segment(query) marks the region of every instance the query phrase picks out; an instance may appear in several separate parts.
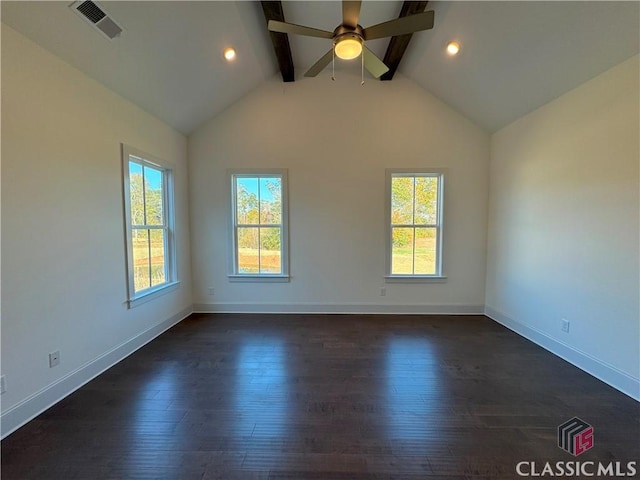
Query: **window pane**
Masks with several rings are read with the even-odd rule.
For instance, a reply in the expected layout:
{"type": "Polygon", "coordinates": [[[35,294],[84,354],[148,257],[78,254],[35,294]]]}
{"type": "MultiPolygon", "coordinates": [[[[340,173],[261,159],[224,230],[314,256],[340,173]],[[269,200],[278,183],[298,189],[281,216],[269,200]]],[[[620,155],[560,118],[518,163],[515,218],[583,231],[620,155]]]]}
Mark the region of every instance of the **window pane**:
{"type": "Polygon", "coordinates": [[[143,188],[142,165],[129,161],[129,183],[130,197],[131,221],[133,225],[144,225],[144,205],[143,188]]]}
{"type": "Polygon", "coordinates": [[[163,162],[133,151],[123,144],[124,176],[124,186],[128,193],[129,208],[125,213],[127,240],[127,266],[129,307],[133,306],[138,299],[153,290],[160,289],[176,279],[174,270],[170,268],[173,264],[174,246],[169,240],[174,235],[166,221],[171,218],[171,201],[173,197],[172,184],[173,172],[171,168],[163,166],[163,162]]]}
{"type": "Polygon", "coordinates": [[[413,274],[413,240],[414,228],[392,228],[392,248],[391,271],[392,274],[413,274]]]}
{"type": "Polygon", "coordinates": [[[415,207],[415,224],[427,224],[434,225],[437,223],[438,187],[438,181],[437,177],[416,177],[415,186],[415,194],[416,198],[415,207]]]}
{"type": "Polygon", "coordinates": [[[260,177],[260,224],[281,224],[281,193],[282,189],[281,180],[279,177],[260,177]]]}
{"type": "Polygon", "coordinates": [[[240,227],[237,229],[238,243],[237,261],[238,263],[238,273],[259,273],[259,229],[256,227],[240,227]]]}
{"type": "Polygon", "coordinates": [[[236,177],[236,220],[238,224],[257,224],[259,219],[258,216],[258,178],[236,177]]]}
{"type": "Polygon", "coordinates": [[[437,250],[436,246],[437,242],[436,228],[415,228],[415,258],[414,263],[415,265],[414,274],[432,275],[436,275],[436,254],[437,250]]]}
{"type": "Polygon", "coordinates": [[[270,228],[261,228],[260,235],[260,273],[279,274],[281,273],[281,229],[269,227],[270,228]]]}
{"type": "Polygon", "coordinates": [[[153,286],[161,284],[166,281],[165,271],[165,245],[164,230],[155,229],[150,231],[151,257],[151,285],[153,286]]]}
{"type": "Polygon", "coordinates": [[[144,166],[146,220],[147,225],[163,225],[163,195],[162,191],[163,187],[163,182],[162,178],[163,174],[160,170],[146,166],[144,166]]]}
{"type": "Polygon", "coordinates": [[[149,269],[149,231],[145,229],[132,229],[132,236],[133,259],[134,277],[134,290],[137,292],[149,288],[151,285],[149,269]]]}
{"type": "Polygon", "coordinates": [[[392,177],[391,210],[391,224],[402,224],[406,225],[413,224],[413,194],[414,196],[413,185],[414,180],[413,177],[392,177]]]}

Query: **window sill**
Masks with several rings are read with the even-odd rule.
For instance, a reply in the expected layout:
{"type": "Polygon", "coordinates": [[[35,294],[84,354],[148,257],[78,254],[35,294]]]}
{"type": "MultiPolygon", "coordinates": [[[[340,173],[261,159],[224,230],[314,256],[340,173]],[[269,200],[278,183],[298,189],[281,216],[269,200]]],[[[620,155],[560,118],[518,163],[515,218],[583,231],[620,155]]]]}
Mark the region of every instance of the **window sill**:
{"type": "Polygon", "coordinates": [[[431,276],[408,275],[389,275],[385,277],[385,283],[447,283],[449,277],[443,276],[437,276],[429,275],[431,276]]]}
{"type": "Polygon", "coordinates": [[[287,283],[291,280],[289,275],[228,275],[229,282],[244,282],[251,283],[249,282],[264,283],[287,283]]]}
{"type": "Polygon", "coordinates": [[[125,302],[128,306],[129,309],[139,306],[178,289],[181,281],[176,281],[174,282],[170,282],[154,288],[144,292],[129,300],[125,302]]]}

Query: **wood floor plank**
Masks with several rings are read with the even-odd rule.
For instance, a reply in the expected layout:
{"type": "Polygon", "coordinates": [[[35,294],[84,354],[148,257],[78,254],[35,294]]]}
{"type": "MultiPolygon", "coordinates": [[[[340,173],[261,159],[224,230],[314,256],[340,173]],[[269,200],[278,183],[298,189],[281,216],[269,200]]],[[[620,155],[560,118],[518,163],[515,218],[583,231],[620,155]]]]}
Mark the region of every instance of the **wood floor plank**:
{"type": "Polygon", "coordinates": [[[576,415],[594,427],[595,446],[579,459],[599,462],[639,460],[640,456],[640,404],[483,316],[323,315],[195,314],[78,390],[2,441],[1,473],[3,479],[137,479],[335,479],[416,479],[479,480],[515,478],[515,464],[520,461],[570,461],[576,458],[557,447],[557,426],[576,415]]]}

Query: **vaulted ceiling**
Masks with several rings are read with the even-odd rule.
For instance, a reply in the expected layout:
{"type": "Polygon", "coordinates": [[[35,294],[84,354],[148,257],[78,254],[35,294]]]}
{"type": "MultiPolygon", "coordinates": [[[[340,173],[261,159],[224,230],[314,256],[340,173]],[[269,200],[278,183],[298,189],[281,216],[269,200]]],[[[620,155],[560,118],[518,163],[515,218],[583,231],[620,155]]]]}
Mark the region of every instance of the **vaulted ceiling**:
{"type": "MultiPolygon", "coordinates": [[[[18,2],[2,1],[2,21],[77,68],[176,128],[187,134],[278,73],[278,66],[261,6],[258,2],[106,1],[98,3],[125,29],[119,38],[109,41],[69,9],[69,2],[18,2]],[[222,58],[222,50],[230,44],[238,51],[237,59],[229,64],[222,58]]],[[[640,45],[640,2],[457,2],[429,2],[426,9],[435,11],[435,27],[431,30],[414,34],[398,70],[489,132],[494,131],[637,53],[640,45]],[[445,54],[445,45],[453,39],[463,45],[459,56],[450,57],[445,54]]],[[[283,10],[286,21],[332,31],[340,23],[341,7],[337,1],[293,2],[284,1],[283,10]]],[[[304,71],[330,48],[329,40],[289,35],[296,81],[311,82],[329,81],[330,67],[315,78],[303,78],[304,71]]],[[[365,1],[362,6],[360,24],[365,27],[398,17],[403,1],[365,1]]],[[[366,43],[379,57],[383,58],[390,40],[382,39],[366,43]]],[[[339,62],[337,72],[351,68],[359,71],[359,64],[339,62]]]]}

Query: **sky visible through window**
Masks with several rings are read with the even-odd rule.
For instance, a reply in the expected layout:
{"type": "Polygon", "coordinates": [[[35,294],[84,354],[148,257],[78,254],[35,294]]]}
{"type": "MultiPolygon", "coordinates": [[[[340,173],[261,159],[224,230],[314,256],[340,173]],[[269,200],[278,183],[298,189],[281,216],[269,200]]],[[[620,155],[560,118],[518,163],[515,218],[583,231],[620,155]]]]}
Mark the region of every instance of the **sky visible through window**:
{"type": "Polygon", "coordinates": [[[237,177],[237,186],[238,190],[244,188],[249,195],[253,194],[257,197],[259,196],[262,201],[273,202],[276,200],[271,189],[267,187],[267,182],[271,183],[275,183],[280,187],[280,179],[273,177],[262,177],[258,178],[254,177],[249,178],[243,177],[237,177]]]}
{"type": "MultiPolygon", "coordinates": [[[[144,167],[144,171],[146,184],[150,189],[159,190],[162,185],[162,172],[158,169],[148,167],[144,167]]],[[[142,175],[143,166],[140,164],[130,160],[129,166],[130,170],[130,175],[142,175]]]]}
{"type": "Polygon", "coordinates": [[[148,187],[153,190],[160,190],[162,186],[162,172],[159,170],[147,167],[145,167],[145,178],[148,183],[148,187]]]}

